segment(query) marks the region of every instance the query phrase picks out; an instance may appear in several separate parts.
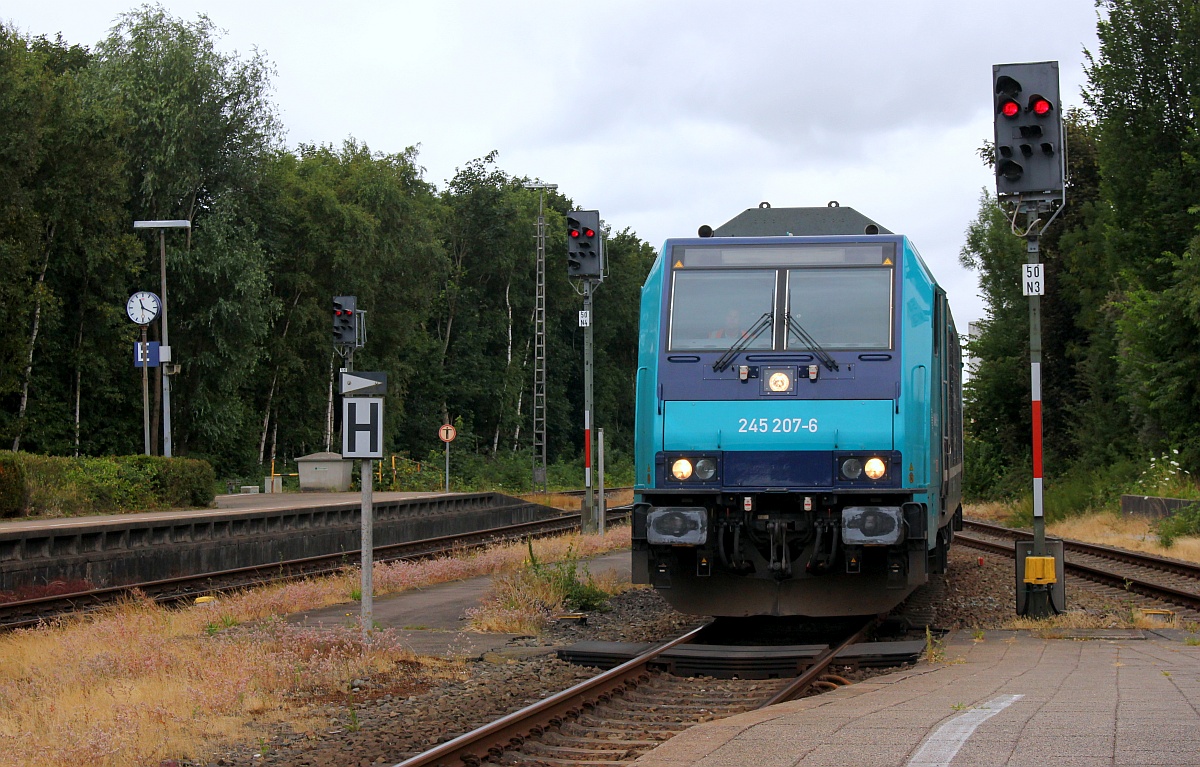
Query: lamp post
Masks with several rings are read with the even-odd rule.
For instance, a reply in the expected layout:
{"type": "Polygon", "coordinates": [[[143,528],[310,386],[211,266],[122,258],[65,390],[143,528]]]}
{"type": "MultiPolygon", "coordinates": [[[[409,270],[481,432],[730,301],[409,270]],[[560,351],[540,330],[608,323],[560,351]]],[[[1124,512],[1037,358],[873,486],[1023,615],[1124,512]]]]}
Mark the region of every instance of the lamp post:
{"type": "Polygon", "coordinates": [[[162,366],[162,395],[164,430],[163,457],[172,457],[172,450],[170,409],[170,377],[168,363],[173,366],[168,337],[168,308],[166,270],[165,229],[172,228],[191,229],[190,220],[140,220],[134,222],[134,229],[158,229],[160,237],[161,323],[160,362],[162,366]]]}

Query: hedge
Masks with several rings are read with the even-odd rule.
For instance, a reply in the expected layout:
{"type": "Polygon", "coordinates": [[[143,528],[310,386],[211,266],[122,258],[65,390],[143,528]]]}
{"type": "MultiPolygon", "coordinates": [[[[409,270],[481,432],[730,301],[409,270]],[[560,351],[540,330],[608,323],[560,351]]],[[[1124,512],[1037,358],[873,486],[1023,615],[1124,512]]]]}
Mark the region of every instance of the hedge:
{"type": "Polygon", "coordinates": [[[215,497],[215,472],[209,463],[200,460],[139,455],[129,456],[64,458],[21,453],[0,452],[0,515],[67,516],[187,507],[202,507],[210,505],[215,497]]]}

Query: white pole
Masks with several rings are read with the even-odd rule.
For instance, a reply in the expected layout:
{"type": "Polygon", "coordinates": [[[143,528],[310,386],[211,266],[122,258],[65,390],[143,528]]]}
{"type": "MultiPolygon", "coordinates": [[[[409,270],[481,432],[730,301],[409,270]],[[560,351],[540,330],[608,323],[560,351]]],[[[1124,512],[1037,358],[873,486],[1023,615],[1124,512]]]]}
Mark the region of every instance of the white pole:
{"type": "Polygon", "coordinates": [[[362,576],[361,581],[361,620],[363,641],[366,642],[373,622],[373,459],[362,459],[361,466],[362,506],[361,519],[362,576]]]}
{"type": "Polygon", "coordinates": [[[604,467],[604,429],[597,429],[598,447],[598,534],[602,537],[605,533],[606,509],[604,467]]]}
{"type": "MultiPolygon", "coordinates": [[[[168,304],[166,275],[165,230],[160,228],[160,248],[161,298],[161,348],[169,349],[168,326],[168,304]]],[[[173,457],[171,421],[170,380],[166,367],[162,367],[162,397],[164,436],[163,448],[163,457],[173,457]]]]}

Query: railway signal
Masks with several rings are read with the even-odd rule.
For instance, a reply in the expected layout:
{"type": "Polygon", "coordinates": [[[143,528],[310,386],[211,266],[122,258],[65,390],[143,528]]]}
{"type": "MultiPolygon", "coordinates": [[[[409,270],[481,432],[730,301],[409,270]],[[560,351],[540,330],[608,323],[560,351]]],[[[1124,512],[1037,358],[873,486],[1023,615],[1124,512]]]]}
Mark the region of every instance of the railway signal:
{"type": "Polygon", "coordinates": [[[338,346],[357,346],[357,317],[356,296],[334,296],[333,301],[333,343],[338,346]]]}
{"type": "Polygon", "coordinates": [[[993,65],[993,81],[995,124],[995,167],[998,197],[1017,196],[1027,200],[1061,200],[1064,188],[1065,166],[1062,113],[1059,98],[1058,62],[1043,62],[993,65]]]}
{"type": "Polygon", "coordinates": [[[1025,552],[1018,550],[1017,613],[1041,619],[1065,608],[1065,592],[1062,588],[1061,544],[1046,540],[1043,497],[1041,369],[1041,297],[1046,293],[1039,241],[1041,234],[1065,207],[1065,143],[1059,93],[1059,67],[1057,61],[993,65],[993,91],[995,122],[995,167],[998,199],[1013,209],[1014,234],[1025,237],[1027,260],[1024,266],[1023,293],[1029,297],[1031,411],[1033,459],[1033,514],[1034,540],[1025,552]],[[1020,212],[1026,215],[1027,228],[1020,234],[1015,223],[1020,212]]]}
{"type": "Polygon", "coordinates": [[[600,277],[603,272],[602,264],[599,211],[571,211],[567,218],[567,245],[568,277],[600,277]]]}

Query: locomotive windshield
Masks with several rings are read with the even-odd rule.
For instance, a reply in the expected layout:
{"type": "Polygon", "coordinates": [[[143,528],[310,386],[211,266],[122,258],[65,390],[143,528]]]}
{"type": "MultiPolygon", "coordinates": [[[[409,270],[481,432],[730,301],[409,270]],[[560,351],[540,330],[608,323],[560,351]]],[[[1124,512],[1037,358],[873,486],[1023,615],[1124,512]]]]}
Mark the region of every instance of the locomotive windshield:
{"type": "MultiPolygon", "coordinates": [[[[773,270],[693,270],[676,272],[671,305],[670,348],[677,350],[726,350],[754,325],[765,314],[774,315],[777,272],[773,270]]],[[[773,349],[773,334],[765,331],[744,348],[755,350],[773,349]]]]}
{"type": "Polygon", "coordinates": [[[893,346],[895,243],[871,243],[771,245],[689,245],[675,249],[671,255],[672,270],[668,349],[675,351],[728,350],[745,336],[748,342],[741,348],[748,351],[892,350],[893,346]],[[757,336],[760,319],[768,323],[757,336]],[[798,327],[810,337],[803,339],[798,327]]]}
{"type": "MultiPolygon", "coordinates": [[[[821,347],[839,349],[890,349],[892,333],[892,269],[794,269],[788,271],[788,311],[821,347]]],[[[807,345],[793,332],[788,332],[787,349],[808,349],[807,345]]]]}

